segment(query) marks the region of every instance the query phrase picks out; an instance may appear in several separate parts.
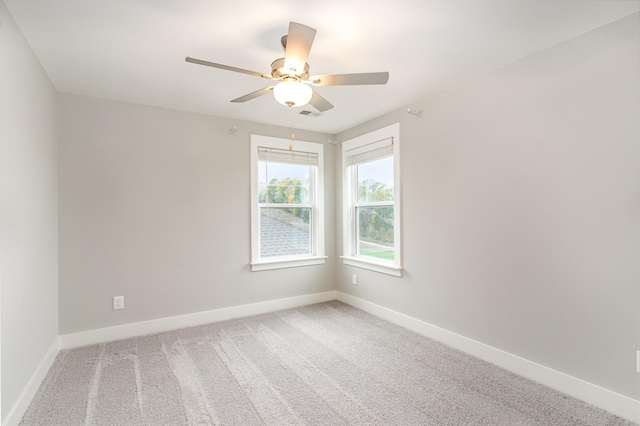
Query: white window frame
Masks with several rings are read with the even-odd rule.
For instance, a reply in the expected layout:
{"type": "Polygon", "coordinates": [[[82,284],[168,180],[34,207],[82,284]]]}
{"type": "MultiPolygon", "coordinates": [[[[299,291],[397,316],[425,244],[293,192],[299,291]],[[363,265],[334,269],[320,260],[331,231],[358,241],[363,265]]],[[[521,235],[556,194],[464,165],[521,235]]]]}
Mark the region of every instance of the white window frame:
{"type": "Polygon", "coordinates": [[[270,148],[288,151],[291,141],[286,139],[251,134],[251,141],[251,265],[252,271],[257,271],[304,266],[323,264],[326,260],[324,241],[324,163],[323,156],[324,146],[318,143],[306,142],[297,140],[293,142],[293,151],[298,151],[318,154],[318,165],[315,173],[310,178],[310,196],[311,218],[311,255],[293,256],[283,256],[264,258],[260,258],[260,213],[258,179],[258,148],[270,148]]]}
{"type": "Polygon", "coordinates": [[[398,122],[394,124],[347,141],[342,143],[343,217],[343,254],[342,259],[345,264],[375,271],[395,276],[402,277],[401,238],[401,208],[400,161],[400,126],[398,122]],[[394,260],[379,259],[369,256],[362,256],[357,254],[356,243],[356,225],[355,208],[357,204],[357,183],[353,171],[354,166],[348,165],[348,158],[356,154],[362,154],[389,144],[393,146],[394,188],[394,199],[392,204],[394,208],[394,260]]]}

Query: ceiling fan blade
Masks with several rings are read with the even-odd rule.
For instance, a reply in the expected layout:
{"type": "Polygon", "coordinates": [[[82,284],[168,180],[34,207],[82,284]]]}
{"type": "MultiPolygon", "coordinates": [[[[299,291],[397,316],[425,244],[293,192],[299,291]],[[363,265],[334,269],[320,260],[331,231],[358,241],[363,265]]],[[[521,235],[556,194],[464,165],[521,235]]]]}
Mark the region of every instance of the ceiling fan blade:
{"type": "Polygon", "coordinates": [[[333,108],[334,106],[321,96],[314,90],[312,93],[312,97],[309,103],[316,109],[321,112],[323,112],[333,108]]]}
{"type": "Polygon", "coordinates": [[[284,62],[284,67],[287,72],[300,75],[303,71],[316,33],[316,29],[294,22],[290,22],[286,43],[284,62]]]}
{"type": "Polygon", "coordinates": [[[307,80],[316,86],[356,85],[361,85],[384,84],[388,83],[389,76],[389,72],[378,72],[374,73],[367,73],[345,74],[322,75],[314,76],[307,80]]]}
{"type": "Polygon", "coordinates": [[[231,101],[232,102],[236,103],[240,103],[245,102],[266,94],[274,90],[274,86],[269,86],[271,87],[266,87],[250,93],[246,95],[242,96],[231,101]]]}
{"type": "Polygon", "coordinates": [[[271,79],[271,76],[263,74],[253,71],[235,67],[229,66],[208,61],[190,57],[186,57],[185,60],[187,62],[208,66],[221,69],[235,72],[242,73],[254,76],[267,78],[271,79]]]}

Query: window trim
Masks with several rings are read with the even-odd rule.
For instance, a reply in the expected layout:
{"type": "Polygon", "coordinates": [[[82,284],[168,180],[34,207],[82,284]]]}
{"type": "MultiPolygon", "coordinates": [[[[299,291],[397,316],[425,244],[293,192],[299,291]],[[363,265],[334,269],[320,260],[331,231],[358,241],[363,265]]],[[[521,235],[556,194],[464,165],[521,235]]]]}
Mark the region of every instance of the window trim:
{"type": "Polygon", "coordinates": [[[400,127],[399,122],[391,125],[343,142],[342,147],[343,215],[343,253],[342,258],[344,264],[371,270],[378,272],[400,277],[402,276],[401,209],[400,154],[400,127]],[[357,200],[351,199],[358,195],[353,193],[355,178],[349,169],[352,165],[348,164],[348,157],[376,149],[386,144],[389,138],[393,147],[394,187],[394,257],[393,261],[366,256],[357,255],[355,223],[356,219],[352,211],[357,204],[357,200]]]}
{"type": "Polygon", "coordinates": [[[324,161],[323,156],[324,148],[323,144],[296,140],[293,144],[293,150],[316,153],[318,157],[317,171],[311,180],[315,187],[311,192],[314,199],[310,201],[312,213],[311,227],[312,255],[283,256],[270,258],[260,258],[260,225],[259,220],[260,204],[258,200],[258,147],[265,147],[283,150],[288,150],[291,141],[287,139],[251,134],[251,141],[251,259],[250,263],[252,271],[258,271],[305,266],[316,265],[325,263],[324,224],[324,161]]]}

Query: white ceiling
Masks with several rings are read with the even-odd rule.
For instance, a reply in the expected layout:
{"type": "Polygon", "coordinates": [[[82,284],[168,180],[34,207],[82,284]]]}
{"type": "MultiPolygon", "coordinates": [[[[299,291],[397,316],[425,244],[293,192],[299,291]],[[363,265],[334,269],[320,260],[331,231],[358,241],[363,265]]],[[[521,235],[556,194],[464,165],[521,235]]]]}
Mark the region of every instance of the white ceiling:
{"type": "Polygon", "coordinates": [[[336,107],[320,115],[296,116],[295,127],[333,134],[424,98],[449,86],[473,78],[638,11],[640,2],[636,0],[407,0],[383,1],[367,0],[267,0],[3,0],[41,62],[57,90],[67,92],[284,126],[289,126],[290,112],[269,94],[243,104],[231,104],[230,100],[269,85],[269,81],[252,76],[186,63],[183,58],[190,56],[269,74],[271,61],[283,56],[279,38],[287,32],[289,21],[297,21],[318,30],[308,61],[312,74],[322,74],[390,71],[390,78],[387,86],[344,86],[315,88],[336,107]]]}

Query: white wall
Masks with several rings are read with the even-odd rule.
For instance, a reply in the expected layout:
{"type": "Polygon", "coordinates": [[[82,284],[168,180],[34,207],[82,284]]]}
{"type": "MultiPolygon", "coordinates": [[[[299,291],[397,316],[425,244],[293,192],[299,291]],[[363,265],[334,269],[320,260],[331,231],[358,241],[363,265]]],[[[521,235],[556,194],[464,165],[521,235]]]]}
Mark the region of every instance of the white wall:
{"type": "MultiPolygon", "coordinates": [[[[251,133],[287,138],[290,129],[61,93],[59,97],[60,133],[59,167],[60,197],[60,335],[64,334],[251,303],[333,290],[335,286],[334,152],[338,148],[327,143],[330,135],[297,131],[295,139],[324,143],[325,151],[326,224],[325,229],[328,260],[325,265],[257,272],[250,272],[250,137],[251,133]],[[112,311],[112,297],[125,296],[125,310],[112,311]],[[238,130],[229,136],[229,129],[235,126],[238,130]]],[[[283,107],[283,121],[287,122],[287,111],[283,107]]]]}
{"type": "Polygon", "coordinates": [[[58,269],[58,216],[56,123],[55,114],[55,92],[44,71],[16,26],[4,3],[0,2],[0,234],[1,362],[2,381],[1,385],[2,421],[7,417],[58,336],[58,298],[57,291],[58,269]]]}
{"type": "Polygon", "coordinates": [[[338,135],[341,142],[395,122],[401,122],[401,158],[404,277],[400,279],[346,266],[338,266],[339,290],[460,334],[635,399],[640,399],[640,381],[634,363],[640,344],[640,50],[639,18],[637,14],[525,59],[411,106],[425,111],[423,119],[412,116],[402,109],[338,135]],[[358,273],[358,287],[351,286],[351,273],[358,273]]]}

